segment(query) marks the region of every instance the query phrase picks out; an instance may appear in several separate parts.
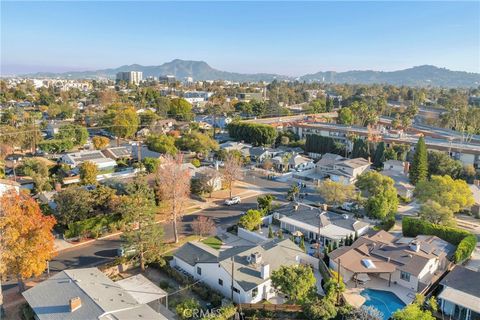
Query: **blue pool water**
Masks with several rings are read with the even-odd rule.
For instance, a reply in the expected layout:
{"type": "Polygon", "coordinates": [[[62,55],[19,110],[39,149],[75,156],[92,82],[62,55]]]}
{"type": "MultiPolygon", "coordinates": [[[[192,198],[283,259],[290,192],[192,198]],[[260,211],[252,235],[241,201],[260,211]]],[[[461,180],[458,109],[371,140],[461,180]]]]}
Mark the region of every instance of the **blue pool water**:
{"type": "Polygon", "coordinates": [[[366,301],[363,306],[371,306],[379,310],[383,315],[384,320],[389,319],[394,312],[405,307],[405,303],[402,302],[394,293],[386,291],[366,288],[360,292],[360,295],[366,298],[366,301]]]}

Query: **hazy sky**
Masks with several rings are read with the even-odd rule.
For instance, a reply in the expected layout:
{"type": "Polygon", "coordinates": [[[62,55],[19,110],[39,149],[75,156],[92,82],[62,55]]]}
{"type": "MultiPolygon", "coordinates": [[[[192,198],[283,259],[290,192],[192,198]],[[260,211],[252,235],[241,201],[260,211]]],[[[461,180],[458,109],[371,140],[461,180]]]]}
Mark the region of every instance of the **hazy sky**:
{"type": "Polygon", "coordinates": [[[294,75],[330,70],[340,71],[356,69],[395,70],[423,64],[430,64],[455,70],[480,72],[480,2],[289,2],[114,2],[110,1],[96,2],[88,1],[72,2],[19,2],[1,0],[1,74],[26,72],[80,70],[114,67],[127,64],[158,65],[176,58],[205,61],[215,68],[227,71],[248,72],[264,72],[294,75]]]}

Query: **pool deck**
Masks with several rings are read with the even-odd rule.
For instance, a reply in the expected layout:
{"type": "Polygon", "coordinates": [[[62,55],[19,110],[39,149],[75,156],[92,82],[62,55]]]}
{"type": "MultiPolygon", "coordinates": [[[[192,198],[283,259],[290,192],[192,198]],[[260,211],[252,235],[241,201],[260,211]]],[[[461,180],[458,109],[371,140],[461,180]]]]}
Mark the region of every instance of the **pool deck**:
{"type": "Polygon", "coordinates": [[[392,283],[390,287],[388,285],[388,281],[377,277],[371,277],[371,279],[364,284],[358,285],[356,289],[354,281],[350,281],[346,284],[347,288],[344,294],[344,296],[348,303],[357,308],[364,304],[366,300],[363,296],[359,295],[361,291],[367,288],[386,291],[394,293],[399,299],[407,305],[413,302],[415,295],[414,291],[399,285],[392,283]]]}

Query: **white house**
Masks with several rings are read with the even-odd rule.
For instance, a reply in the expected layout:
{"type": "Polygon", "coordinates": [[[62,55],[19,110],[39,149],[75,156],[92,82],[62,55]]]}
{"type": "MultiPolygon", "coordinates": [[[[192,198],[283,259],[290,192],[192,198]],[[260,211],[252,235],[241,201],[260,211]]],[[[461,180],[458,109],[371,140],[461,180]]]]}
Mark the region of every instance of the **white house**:
{"type": "Polygon", "coordinates": [[[276,210],[273,214],[275,219],[279,220],[281,228],[291,233],[300,231],[306,240],[317,241],[320,239],[320,244],[324,246],[334,242],[338,243],[342,240],[355,235],[359,236],[364,234],[370,229],[370,224],[356,219],[351,216],[334,213],[300,203],[297,204],[293,203],[276,210]]]}
{"type": "Polygon", "coordinates": [[[221,251],[216,250],[200,242],[188,242],[176,251],[171,262],[171,266],[183,271],[229,298],[233,296],[233,300],[237,303],[255,303],[275,297],[277,294],[271,284],[270,274],[282,266],[305,264],[313,260],[307,255],[295,244],[289,239],[281,240],[277,239],[258,245],[243,246],[235,247],[221,251]]]}
{"type": "Polygon", "coordinates": [[[442,289],[438,297],[440,306],[439,311],[449,319],[456,320],[475,320],[480,319],[480,273],[466,268],[460,265],[456,265],[448,275],[439,282],[442,289]]]}
{"type": "Polygon", "coordinates": [[[449,264],[449,259],[453,254],[456,247],[435,236],[426,236],[420,235],[415,238],[402,238],[398,239],[393,235],[385,231],[381,230],[375,233],[363,235],[350,246],[343,246],[329,253],[330,267],[337,271],[340,262],[340,271],[345,283],[352,281],[356,283],[372,277],[383,279],[390,287],[392,283],[405,287],[413,293],[420,292],[427,287],[445,271],[449,264]]]}
{"type": "Polygon", "coordinates": [[[64,154],[61,158],[61,162],[69,165],[73,167],[77,167],[87,160],[97,165],[99,170],[105,170],[114,168],[116,165],[116,161],[105,156],[102,152],[98,150],[92,151],[81,151],[72,153],[64,154]]]}

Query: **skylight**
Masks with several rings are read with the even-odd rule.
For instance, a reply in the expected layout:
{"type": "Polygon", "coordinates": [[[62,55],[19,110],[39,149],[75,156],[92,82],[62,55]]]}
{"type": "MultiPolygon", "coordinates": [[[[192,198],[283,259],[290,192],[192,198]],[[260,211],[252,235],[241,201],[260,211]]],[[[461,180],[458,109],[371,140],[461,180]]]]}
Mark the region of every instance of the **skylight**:
{"type": "Polygon", "coordinates": [[[369,259],[362,259],[361,261],[364,266],[368,269],[375,269],[376,267],[374,263],[369,259]]]}

